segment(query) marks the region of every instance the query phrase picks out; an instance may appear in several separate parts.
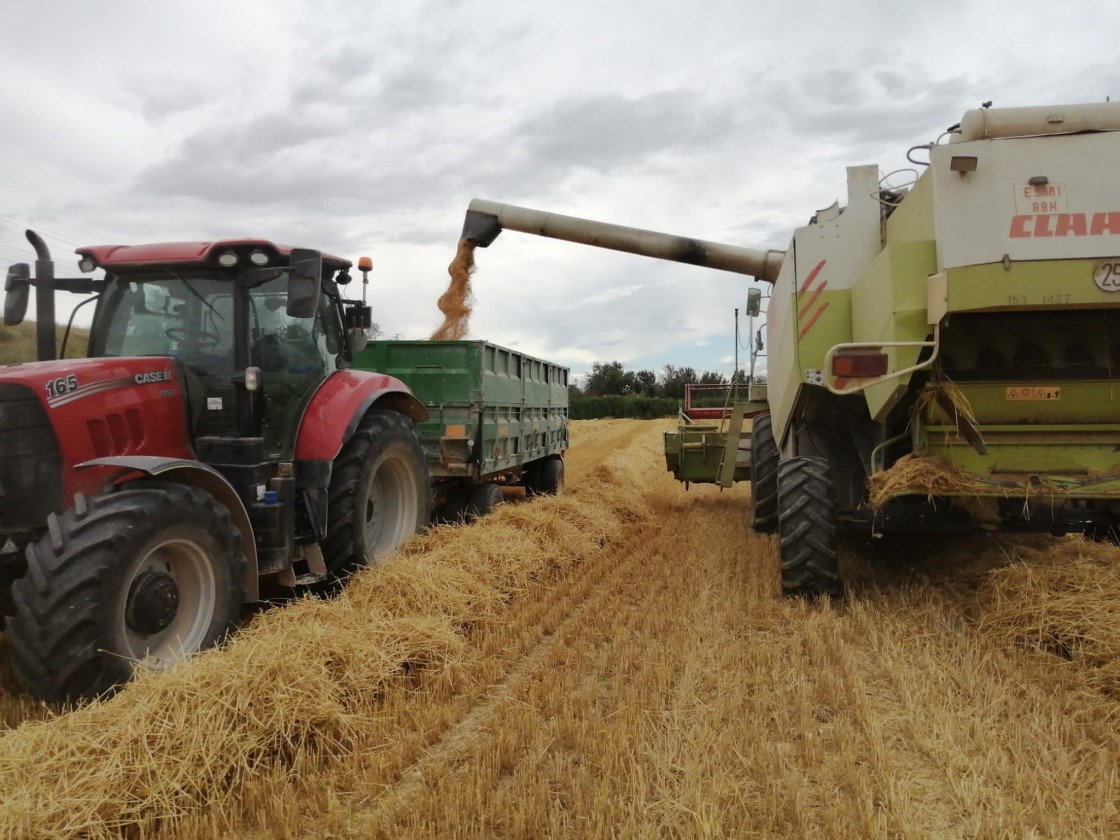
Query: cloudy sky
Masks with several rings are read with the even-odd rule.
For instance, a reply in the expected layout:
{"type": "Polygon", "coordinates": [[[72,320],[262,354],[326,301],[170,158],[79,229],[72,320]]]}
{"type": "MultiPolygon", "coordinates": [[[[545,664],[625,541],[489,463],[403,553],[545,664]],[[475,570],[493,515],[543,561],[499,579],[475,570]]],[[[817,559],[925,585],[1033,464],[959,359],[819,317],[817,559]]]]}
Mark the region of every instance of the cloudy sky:
{"type": "MultiPolygon", "coordinates": [[[[1103,100],[1120,94],[1115,32],[1120,31],[1120,4],[1100,2],[937,2],[647,2],[612,0],[433,2],[230,0],[71,2],[12,0],[0,5],[4,71],[0,76],[0,266],[29,257],[24,227],[42,231],[68,274],[73,246],[254,236],[375,261],[369,292],[375,319],[387,333],[424,339],[442,320],[436,307],[467,204],[474,197],[748,246],[784,248],[794,227],[845,194],[845,165],[877,163],[884,174],[904,166],[907,147],[930,141],[984,99],[1005,106],[1103,100]]],[[[744,308],[748,278],[507,232],[478,256],[472,334],[586,371],[594,361],[618,360],[633,368],[684,364],[731,373],[735,307],[744,308]]]]}

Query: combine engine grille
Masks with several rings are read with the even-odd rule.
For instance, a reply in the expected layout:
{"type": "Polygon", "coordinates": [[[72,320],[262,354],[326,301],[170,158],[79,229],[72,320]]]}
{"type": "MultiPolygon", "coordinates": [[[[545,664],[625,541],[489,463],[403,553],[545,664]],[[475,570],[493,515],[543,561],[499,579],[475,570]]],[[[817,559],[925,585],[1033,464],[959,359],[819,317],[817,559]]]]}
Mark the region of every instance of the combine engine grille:
{"type": "Polygon", "coordinates": [[[23,385],[0,384],[0,506],[0,546],[11,536],[19,537],[44,526],[49,513],[60,510],[62,501],[62,460],[58,441],[44,406],[32,390],[23,385]]]}

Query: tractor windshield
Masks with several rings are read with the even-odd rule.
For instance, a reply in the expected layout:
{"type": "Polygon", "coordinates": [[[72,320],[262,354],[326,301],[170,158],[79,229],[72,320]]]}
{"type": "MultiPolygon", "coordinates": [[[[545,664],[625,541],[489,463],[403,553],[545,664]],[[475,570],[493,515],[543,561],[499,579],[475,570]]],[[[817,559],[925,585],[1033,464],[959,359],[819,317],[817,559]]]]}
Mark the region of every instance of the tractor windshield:
{"type": "Polygon", "coordinates": [[[90,354],[101,356],[172,356],[202,373],[214,376],[230,376],[237,370],[234,352],[234,286],[227,275],[201,274],[168,274],[127,277],[117,275],[106,290],[93,332],[90,354]]]}
{"type": "Polygon", "coordinates": [[[91,336],[90,356],[173,356],[182,365],[194,436],[246,434],[238,418],[235,375],[250,365],[262,369],[262,406],[258,434],[264,438],[269,458],[289,458],[303,408],[317,387],[335,368],[335,360],[344,348],[343,329],[336,307],[324,292],[316,313],[309,317],[295,317],[287,313],[288,274],[286,270],[252,271],[237,275],[218,270],[178,269],[112,275],[98,307],[91,336]]]}

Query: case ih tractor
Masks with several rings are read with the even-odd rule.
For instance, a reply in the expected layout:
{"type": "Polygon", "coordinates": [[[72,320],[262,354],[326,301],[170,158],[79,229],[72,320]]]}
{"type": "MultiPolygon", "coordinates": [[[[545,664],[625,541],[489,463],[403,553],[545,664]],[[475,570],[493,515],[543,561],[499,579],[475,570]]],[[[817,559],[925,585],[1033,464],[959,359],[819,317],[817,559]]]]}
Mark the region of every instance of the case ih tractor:
{"type": "Polygon", "coordinates": [[[428,522],[430,499],[427,463],[413,424],[428,413],[400,380],[348,368],[351,341],[361,342],[370,309],[340,298],[339,286],[350,281],[348,261],[315,251],[282,247],[260,240],[79,248],[82,270],[104,269],[104,278],[56,279],[48,250],[38,235],[27,232],[38,256],[34,279],[27,264],[12,266],[6,281],[5,324],[19,324],[26,311],[31,285],[36,287],[39,361],[0,367],[0,542],[0,572],[15,670],[32,695],[50,700],[96,696],[127,680],[137,666],[160,668],[217,643],[238,621],[244,605],[303,584],[329,587],[362,564],[392,549],[428,522]],[[92,293],[96,302],[86,359],[55,359],[54,290],[92,293]]]}
{"type": "MultiPolygon", "coordinates": [[[[753,250],[474,200],[469,208],[462,236],[485,247],[505,228],[746,274],[772,284],[767,321],[767,404],[742,407],[738,417],[761,408],[751,431],[752,526],[759,532],[780,534],[780,582],[788,595],[839,592],[836,542],[838,528],[879,536],[889,532],[1036,531],[1116,538],[1120,511],[1120,102],[1083,105],[973,110],[935,142],[910,149],[914,180],[903,186],[886,186],[876,166],[848,167],[848,203],[817,211],[784,252],[753,250]]],[[[732,435],[715,428],[686,430],[694,439],[667,441],[670,468],[689,466],[691,480],[733,478],[732,435]],[[713,458],[702,457],[711,434],[713,458]]]]}

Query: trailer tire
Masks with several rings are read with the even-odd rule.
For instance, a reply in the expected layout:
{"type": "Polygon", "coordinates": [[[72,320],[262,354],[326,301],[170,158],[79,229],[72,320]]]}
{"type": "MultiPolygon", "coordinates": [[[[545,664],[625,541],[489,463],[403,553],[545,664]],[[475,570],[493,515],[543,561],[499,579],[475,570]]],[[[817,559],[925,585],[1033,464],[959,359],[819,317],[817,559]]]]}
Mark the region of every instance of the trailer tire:
{"type": "Polygon", "coordinates": [[[430,480],[426,457],[421,440],[411,420],[400,412],[372,408],[362,419],[353,435],[344,445],[334,463],[329,491],[328,526],[323,553],[328,572],[334,582],[341,581],[361,567],[380,560],[428,525],[431,502],[430,480]]]}
{"type": "Polygon", "coordinates": [[[551,456],[534,463],[527,486],[527,491],[529,496],[544,495],[560,495],[563,491],[565,483],[565,468],[563,459],[557,456],[551,456]]]}
{"type": "Polygon", "coordinates": [[[753,419],[751,437],[751,482],[750,499],[751,527],[756,533],[771,534],[777,532],[779,523],[778,506],[778,470],[779,454],[773,434],[771,415],[763,414],[753,419]]]}
{"type": "Polygon", "coordinates": [[[471,522],[492,512],[494,508],[504,501],[504,496],[499,486],[491,483],[476,484],[471,490],[466,511],[466,521],[471,522]]]}
{"type": "Polygon", "coordinates": [[[28,572],[12,586],[16,614],[8,620],[7,630],[14,652],[13,664],[20,680],[32,696],[49,702],[98,697],[128,681],[139,667],[162,670],[194,653],[218,645],[238,622],[244,596],[243,572],[246,560],[240,549],[240,535],[227,510],[202,489],[180,484],[143,481],[89,499],[77,495],[73,508],[48,518],[48,533],[27,548],[28,572]]]}
{"type": "Polygon", "coordinates": [[[780,577],[783,594],[789,596],[812,597],[818,595],[836,596],[840,593],[837,544],[832,481],[827,460],[817,457],[797,457],[779,462],[778,483],[780,515],[780,577]]]}

